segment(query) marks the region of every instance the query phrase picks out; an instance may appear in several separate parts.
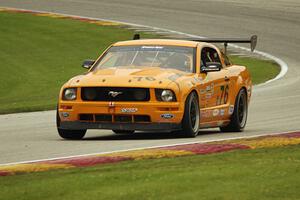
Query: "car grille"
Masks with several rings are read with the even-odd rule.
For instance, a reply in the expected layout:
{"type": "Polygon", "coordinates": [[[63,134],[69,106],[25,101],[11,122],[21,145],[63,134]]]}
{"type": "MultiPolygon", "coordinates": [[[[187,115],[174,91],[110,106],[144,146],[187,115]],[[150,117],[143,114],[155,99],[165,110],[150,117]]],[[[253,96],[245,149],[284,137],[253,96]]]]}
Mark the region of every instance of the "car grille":
{"type": "Polygon", "coordinates": [[[79,119],[80,121],[97,122],[108,122],[112,123],[116,122],[133,123],[138,123],[151,122],[150,116],[146,115],[119,115],[101,114],[81,114],[79,115],[79,119]]]}
{"type": "Polygon", "coordinates": [[[132,88],[112,87],[85,87],[81,88],[81,97],[83,101],[149,101],[150,99],[150,93],[148,88],[132,88]]]}

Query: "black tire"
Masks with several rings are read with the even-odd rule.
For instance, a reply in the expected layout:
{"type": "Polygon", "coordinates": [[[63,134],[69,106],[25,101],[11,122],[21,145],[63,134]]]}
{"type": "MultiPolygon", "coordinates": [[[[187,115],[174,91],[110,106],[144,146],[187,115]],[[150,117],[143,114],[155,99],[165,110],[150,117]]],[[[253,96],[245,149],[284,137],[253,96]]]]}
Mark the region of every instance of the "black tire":
{"type": "Polygon", "coordinates": [[[59,128],[60,124],[60,118],[58,112],[58,110],[56,116],[56,121],[57,129],[59,136],[63,138],[63,139],[74,140],[78,140],[82,139],[85,135],[86,134],[86,130],[77,130],[61,129],[59,128]]]}
{"type": "Polygon", "coordinates": [[[238,94],[236,98],[235,103],[233,114],[232,114],[230,122],[227,126],[221,127],[220,128],[221,131],[224,132],[242,132],[244,129],[246,125],[248,112],[248,108],[247,95],[245,89],[241,89],[238,94]]]}
{"type": "Polygon", "coordinates": [[[185,109],[183,118],[182,123],[182,128],[183,128],[182,132],[185,136],[190,137],[196,137],[198,133],[200,124],[200,112],[197,93],[193,92],[187,97],[185,104],[185,109]]]}
{"type": "Polygon", "coordinates": [[[136,131],[133,130],[111,130],[116,134],[132,134],[136,131]]]}

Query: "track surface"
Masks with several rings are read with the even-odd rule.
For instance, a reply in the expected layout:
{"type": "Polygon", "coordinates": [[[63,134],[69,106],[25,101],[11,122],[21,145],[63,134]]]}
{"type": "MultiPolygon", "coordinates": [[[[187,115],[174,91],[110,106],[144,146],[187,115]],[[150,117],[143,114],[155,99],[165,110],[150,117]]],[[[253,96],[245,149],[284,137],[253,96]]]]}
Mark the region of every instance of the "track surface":
{"type": "Polygon", "coordinates": [[[217,37],[232,36],[248,36],[256,33],[259,37],[258,50],[270,53],[284,60],[289,65],[289,71],[285,77],[269,84],[255,87],[254,93],[250,106],[250,111],[246,131],[242,133],[219,134],[217,130],[203,131],[196,139],[175,138],[171,135],[166,133],[140,133],[133,136],[117,136],[108,131],[89,131],[85,140],[81,141],[63,141],[56,135],[55,122],[55,111],[5,115],[0,116],[0,164],[12,162],[40,159],[119,150],[188,142],[203,142],[207,140],[274,133],[300,130],[300,59],[299,55],[300,49],[300,0],[275,0],[271,1],[249,0],[240,1],[236,0],[209,0],[205,1],[197,0],[150,0],[146,1],[122,0],[23,0],[21,4],[20,0],[0,0],[0,6],[40,10],[92,17],[97,17],[147,25],[170,29],[203,36],[217,37]]]}

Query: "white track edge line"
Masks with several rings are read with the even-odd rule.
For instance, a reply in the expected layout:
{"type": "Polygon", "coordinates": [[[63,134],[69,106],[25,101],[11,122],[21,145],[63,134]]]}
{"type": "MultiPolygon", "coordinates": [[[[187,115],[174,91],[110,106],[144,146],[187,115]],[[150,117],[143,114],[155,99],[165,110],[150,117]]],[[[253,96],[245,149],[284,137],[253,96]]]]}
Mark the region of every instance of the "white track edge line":
{"type": "Polygon", "coordinates": [[[22,164],[28,164],[42,162],[68,159],[84,157],[91,156],[98,156],[108,154],[125,152],[141,150],[146,150],[160,148],[168,147],[185,145],[194,144],[201,144],[213,142],[227,141],[234,140],[243,139],[247,139],[265,136],[272,136],[297,132],[295,129],[294,131],[290,131],[278,133],[258,134],[257,135],[245,136],[233,137],[218,139],[209,139],[201,141],[197,141],[181,143],[177,143],[164,145],[153,146],[147,147],[131,148],[133,149],[119,150],[111,151],[94,153],[84,154],[69,156],[57,157],[53,158],[41,159],[26,161],[15,162],[9,163],[0,164],[0,167],[7,166],[17,165],[22,164]]]}
{"type": "MultiPolygon", "coordinates": [[[[233,138],[235,137],[223,139],[209,140],[199,142],[177,143],[169,145],[136,148],[124,150],[118,150],[109,152],[95,153],[78,155],[63,157],[36,160],[28,161],[24,161],[4,164],[0,164],[0,166],[4,166],[11,165],[31,163],[38,162],[55,160],[72,158],[96,155],[101,155],[110,153],[123,152],[129,151],[155,148],[159,148],[173,146],[191,144],[200,143],[204,143],[220,141],[229,140],[258,137],[261,136],[270,135],[285,134],[283,133],[276,133],[272,134],[259,134],[251,136],[244,136],[233,138]]],[[[108,21],[122,24],[130,26],[149,28],[155,30],[164,31],[177,34],[182,35],[189,37],[206,38],[201,36],[190,34],[185,33],[168,29],[155,27],[153,26],[149,26],[115,20],[101,18],[85,17],[86,16],[71,15],[62,13],[52,12],[37,10],[22,9],[9,7],[0,7],[6,9],[13,9],[17,10],[34,12],[38,13],[42,13],[55,14],[64,16],[69,17],[76,17],[80,18],[93,20],[108,21]]],[[[277,57],[265,52],[255,50],[254,52],[262,56],[272,60],[276,62],[280,66],[281,70],[279,74],[274,78],[266,82],[258,85],[263,85],[272,82],[281,78],[287,73],[288,69],[288,65],[284,61],[277,57]]],[[[248,48],[243,47],[236,45],[231,45],[232,47],[248,51],[252,51],[248,48]]],[[[287,133],[295,132],[296,131],[284,132],[287,133]]]]}
{"type": "MultiPolygon", "coordinates": [[[[112,22],[126,25],[152,29],[155,30],[168,32],[180,35],[183,35],[188,37],[205,38],[205,37],[197,35],[190,34],[178,31],[162,28],[157,27],[138,24],[115,20],[103,18],[86,17],[86,16],[73,15],[55,12],[51,12],[38,10],[23,9],[8,7],[0,7],[0,8],[9,9],[13,9],[17,10],[26,11],[49,14],[55,14],[70,17],[76,17],[85,19],[96,20],[112,22]]],[[[259,86],[267,84],[282,78],[283,77],[284,77],[288,70],[288,66],[286,62],[285,62],[281,59],[275,56],[268,53],[256,50],[255,49],[254,53],[274,61],[275,62],[280,66],[280,72],[276,77],[265,82],[257,85],[255,86],[259,86]]],[[[239,49],[251,52],[252,51],[248,48],[242,47],[237,45],[229,44],[229,46],[239,49]]]]}

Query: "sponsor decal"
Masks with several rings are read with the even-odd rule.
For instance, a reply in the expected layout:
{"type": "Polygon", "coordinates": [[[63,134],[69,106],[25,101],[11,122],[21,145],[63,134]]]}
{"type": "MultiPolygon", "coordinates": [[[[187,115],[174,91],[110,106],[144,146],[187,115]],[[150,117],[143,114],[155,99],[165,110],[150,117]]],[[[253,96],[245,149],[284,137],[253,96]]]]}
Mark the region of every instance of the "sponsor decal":
{"type": "Polygon", "coordinates": [[[121,112],[124,113],[134,113],[138,111],[138,108],[121,108],[121,112]]]}
{"type": "Polygon", "coordinates": [[[206,85],[206,90],[208,93],[211,89],[211,86],[209,85],[207,87],[206,85]]]}
{"type": "Polygon", "coordinates": [[[210,110],[204,110],[206,111],[201,111],[200,114],[201,118],[207,118],[211,117],[212,113],[212,111],[210,110]]]}
{"type": "Polygon", "coordinates": [[[224,116],[225,112],[225,110],[224,109],[220,109],[220,116],[224,116]]]}
{"type": "Polygon", "coordinates": [[[206,90],[202,89],[200,89],[200,94],[205,94],[206,90]]]}
{"type": "Polygon", "coordinates": [[[230,105],[229,108],[228,113],[229,115],[233,114],[234,110],[234,105],[230,105]]]}
{"type": "Polygon", "coordinates": [[[161,46],[143,46],[140,48],[145,49],[162,49],[165,47],[161,46]]]}
{"type": "Polygon", "coordinates": [[[214,109],[213,111],[213,115],[214,117],[219,115],[219,111],[220,113],[219,109],[214,109]]]}
{"type": "Polygon", "coordinates": [[[175,115],[168,113],[164,113],[166,114],[161,114],[161,118],[168,119],[172,119],[174,116],[175,115]]]}
{"type": "Polygon", "coordinates": [[[212,84],[206,86],[206,92],[210,92],[213,96],[214,90],[214,83],[210,83],[212,84]]]}
{"type": "Polygon", "coordinates": [[[212,94],[211,93],[207,93],[206,95],[206,99],[210,99],[212,96],[212,94]]]}

